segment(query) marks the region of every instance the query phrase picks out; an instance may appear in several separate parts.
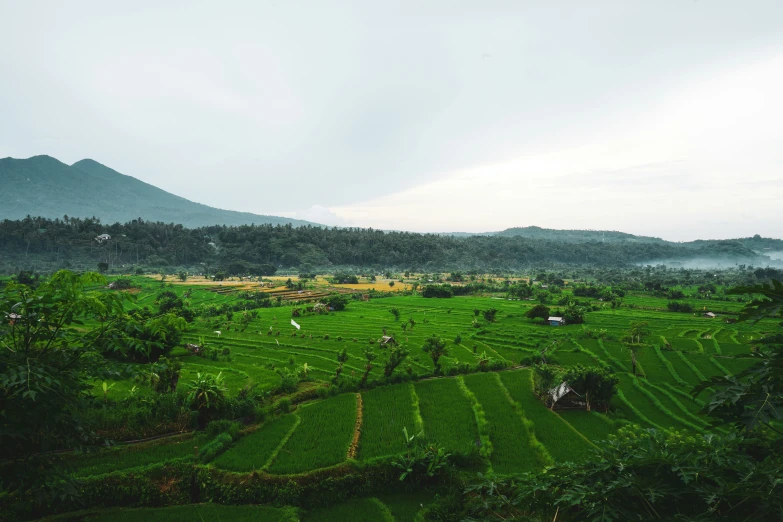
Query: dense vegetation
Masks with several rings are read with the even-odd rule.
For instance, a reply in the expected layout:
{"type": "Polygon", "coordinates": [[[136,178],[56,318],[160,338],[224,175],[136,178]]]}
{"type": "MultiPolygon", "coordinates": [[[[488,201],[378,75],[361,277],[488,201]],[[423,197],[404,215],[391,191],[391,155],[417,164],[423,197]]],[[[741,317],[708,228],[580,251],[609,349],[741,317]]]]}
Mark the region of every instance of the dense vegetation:
{"type": "Polygon", "coordinates": [[[427,298],[411,287],[395,294],[375,292],[369,301],[323,280],[303,282],[302,291],[316,296],[303,304],[281,278],[275,289],[251,290],[122,276],[127,284],[109,286],[101,275],[60,272],[51,277],[23,273],[1,281],[0,378],[3,447],[1,517],[13,521],[88,507],[78,516],[89,520],[183,516],[252,517],[256,513],[282,520],[364,520],[459,520],[464,518],[510,520],[645,520],[649,519],[734,520],[779,520],[781,512],[780,403],[783,381],[780,327],[783,287],[775,281],[730,291],[720,281],[766,281],[772,272],[747,269],[707,273],[650,269],[602,273],[604,281],[566,282],[557,270],[531,274],[535,282],[458,273],[417,275],[399,279],[447,281],[453,291],[449,299],[427,298]],[[579,310],[583,321],[550,326],[540,308],[579,310]],[[550,391],[564,381],[574,392],[555,406],[550,391]],[[672,297],[699,312],[670,311],[672,297]],[[115,510],[169,505],[168,511],[115,510]],[[203,507],[205,500],[235,507],[203,507]],[[302,329],[288,325],[293,315],[302,329]],[[261,503],[281,508],[243,506],[261,503]]]}
{"type": "Polygon", "coordinates": [[[589,233],[583,242],[560,241],[558,235],[530,238],[518,235],[457,237],[446,235],[389,232],[367,229],[277,226],[211,226],[189,229],[182,226],[138,219],[125,223],[105,224],[97,219],[62,218],[50,219],[29,217],[21,220],[0,222],[0,269],[11,272],[27,269],[53,271],[59,268],[95,269],[98,263],[106,263],[105,268],[114,270],[130,267],[159,270],[183,267],[195,272],[222,270],[231,275],[268,275],[270,266],[308,273],[314,270],[333,273],[336,267],[365,268],[380,270],[388,268],[424,272],[443,270],[509,271],[556,264],[615,267],[660,262],[708,261],[713,264],[768,266],[773,261],[760,253],[783,250],[783,241],[755,237],[738,240],[679,243],[660,241],[596,241],[589,233]],[[111,240],[95,241],[100,234],[110,234],[111,240]]]}

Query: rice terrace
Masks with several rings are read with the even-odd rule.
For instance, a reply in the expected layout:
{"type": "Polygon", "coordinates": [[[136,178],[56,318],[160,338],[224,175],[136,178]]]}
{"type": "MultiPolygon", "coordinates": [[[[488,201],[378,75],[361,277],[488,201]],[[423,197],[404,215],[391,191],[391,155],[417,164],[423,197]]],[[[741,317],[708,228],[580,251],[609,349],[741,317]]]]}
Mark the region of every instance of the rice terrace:
{"type": "Polygon", "coordinates": [[[128,2],[0,0],[0,274],[0,522],[783,522],[783,126],[783,0],[491,2],[255,1],[128,2]]]}
{"type": "MultiPolygon", "coordinates": [[[[202,278],[180,274],[101,277],[55,275],[96,298],[116,299],[127,320],[102,346],[113,370],[90,383],[94,404],[83,414],[100,439],[116,441],[108,449],[57,453],[88,508],[78,514],[79,520],[133,520],[160,517],[285,520],[433,520],[453,506],[453,488],[471,476],[509,477],[562,465],[593,460],[608,440],[623,441],[651,436],[698,437],[727,432],[727,426],[715,426],[705,413],[713,388],[691,393],[699,383],[740,374],[754,364],[755,341],[777,326],[773,320],[737,321],[747,299],[724,294],[727,287],[636,285],[636,291],[585,280],[565,280],[550,272],[513,277],[483,274],[406,274],[202,278]]],[[[108,320],[93,316],[74,330],[109,331],[108,320]]],[[[35,507],[37,513],[67,511],[67,502],[35,507]]],[[[31,309],[10,316],[17,329],[31,309]]],[[[20,499],[0,497],[10,508],[20,499]]],[[[68,513],[50,520],[71,520],[68,513]]],[[[487,492],[475,490],[474,500],[487,492]]]]}

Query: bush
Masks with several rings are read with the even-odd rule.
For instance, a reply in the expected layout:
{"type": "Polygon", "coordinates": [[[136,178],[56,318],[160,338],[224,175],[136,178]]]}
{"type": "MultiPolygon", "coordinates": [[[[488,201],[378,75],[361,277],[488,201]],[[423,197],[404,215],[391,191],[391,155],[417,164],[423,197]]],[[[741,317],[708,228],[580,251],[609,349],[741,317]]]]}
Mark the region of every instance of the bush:
{"type": "Polygon", "coordinates": [[[422,296],[426,298],[449,298],[453,297],[454,293],[452,285],[444,284],[442,285],[426,285],[422,291],[422,296]]]}
{"type": "Polygon", "coordinates": [[[230,447],[233,442],[232,436],[228,433],[221,433],[214,439],[201,448],[198,453],[198,458],[203,464],[211,461],[230,447]]]}
{"type": "Polygon", "coordinates": [[[207,425],[206,431],[208,435],[216,436],[222,433],[227,433],[231,436],[232,440],[236,440],[239,436],[239,431],[241,427],[240,423],[225,419],[220,420],[214,420],[207,425]]]}

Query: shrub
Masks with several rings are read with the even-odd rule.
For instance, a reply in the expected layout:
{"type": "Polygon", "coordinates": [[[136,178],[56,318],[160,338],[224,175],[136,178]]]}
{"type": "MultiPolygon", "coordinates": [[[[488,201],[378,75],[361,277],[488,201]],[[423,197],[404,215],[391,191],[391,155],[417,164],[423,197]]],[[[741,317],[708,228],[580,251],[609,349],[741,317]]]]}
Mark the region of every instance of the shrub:
{"type": "Polygon", "coordinates": [[[201,462],[206,463],[211,461],[230,447],[233,442],[233,439],[231,435],[227,433],[221,433],[214,439],[201,448],[198,453],[198,457],[201,462]]]}

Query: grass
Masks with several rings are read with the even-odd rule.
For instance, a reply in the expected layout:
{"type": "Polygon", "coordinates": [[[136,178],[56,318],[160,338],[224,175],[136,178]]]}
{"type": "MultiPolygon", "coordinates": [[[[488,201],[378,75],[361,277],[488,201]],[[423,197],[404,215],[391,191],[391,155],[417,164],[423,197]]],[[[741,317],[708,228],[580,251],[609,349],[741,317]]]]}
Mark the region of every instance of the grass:
{"type": "Polygon", "coordinates": [[[532,424],[533,433],[539,442],[543,444],[553,458],[557,461],[576,461],[581,460],[587,456],[593,448],[591,443],[557,414],[549,409],[533,394],[532,370],[518,370],[499,373],[500,378],[513,399],[522,409],[524,415],[532,424]]]}
{"type": "Polygon", "coordinates": [[[260,428],[249,434],[244,436],[231,448],[218,457],[214,462],[216,466],[230,471],[245,472],[263,468],[274,455],[280,443],[296,424],[296,417],[292,415],[285,415],[265,422],[260,428]]]}
{"type": "Polygon", "coordinates": [[[396,522],[389,509],[382,502],[375,498],[355,498],[344,503],[322,508],[313,509],[305,512],[301,519],[304,522],[396,522]]]}
{"type": "Polygon", "coordinates": [[[416,421],[410,385],[383,386],[362,393],[363,407],[363,422],[360,439],[358,455],[360,460],[366,460],[377,457],[397,454],[402,452],[404,448],[403,428],[407,428],[409,435],[416,433],[416,421]]]}
{"type": "Polygon", "coordinates": [[[283,508],[257,505],[228,506],[211,504],[197,504],[156,508],[125,508],[60,515],[45,519],[52,522],[56,521],[77,520],[85,522],[176,522],[213,521],[252,522],[260,521],[269,522],[297,522],[299,518],[296,508],[287,507],[283,508]]]}
{"type": "MultiPolygon", "coordinates": [[[[223,316],[199,317],[184,336],[186,342],[199,342],[202,337],[212,348],[230,348],[230,356],[214,361],[192,356],[179,346],[171,355],[185,365],[180,381],[182,387],[196,372],[223,373],[231,396],[247,384],[270,393],[281,383],[277,370],[301,368],[307,362],[311,380],[318,384],[332,380],[338,355],[344,348],[348,356],[341,378],[360,377],[364,363],[363,350],[370,345],[379,356],[369,378],[381,378],[386,352],[378,348],[377,340],[385,330],[412,352],[406,361],[414,378],[431,377],[432,363],[420,348],[427,336],[436,334],[447,340],[451,355],[443,358],[444,373],[458,363],[476,364],[474,353],[485,352],[494,359],[518,363],[557,343],[557,349],[546,353],[559,364],[611,366],[623,377],[613,404],[621,411],[614,424],[603,414],[572,411],[554,413],[541,406],[530,391],[527,370],[421,380],[414,383],[378,387],[364,393],[364,421],[357,458],[365,460],[400,452],[402,426],[446,447],[449,452],[469,455],[477,449],[498,472],[509,473],[539,468],[549,454],[554,461],[577,459],[589,453],[590,442],[603,440],[621,424],[622,417],[642,425],[694,429],[704,426],[698,411],[701,404],[687,398],[692,387],[706,377],[738,372],[754,361],[723,356],[749,352],[749,344],[773,324],[724,324],[695,315],[666,312],[667,300],[633,292],[623,302],[641,306],[645,309],[603,307],[586,315],[586,324],[553,328],[522,317],[534,303],[484,297],[458,297],[442,300],[400,295],[367,301],[351,301],[345,311],[298,317],[302,330],[291,336],[291,306],[254,309],[256,316],[243,332],[223,316]],[[650,334],[643,341],[653,344],[638,351],[638,369],[648,380],[635,384],[627,373],[631,370],[630,353],[620,342],[632,321],[649,321],[650,334]],[[473,309],[481,310],[498,308],[497,322],[489,324],[479,315],[480,328],[472,328],[473,309]],[[582,329],[604,330],[602,339],[581,338],[582,329]],[[400,322],[388,312],[392,307],[401,310],[400,322]],[[665,350],[665,342],[682,351],[665,350]],[[458,345],[452,342],[458,333],[463,341],[458,345]],[[267,335],[270,327],[281,335],[267,335]],[[416,319],[412,329],[405,319],[416,319]]],[[[347,398],[332,398],[301,406],[292,415],[270,420],[213,461],[214,465],[234,472],[265,468],[274,473],[299,473],[344,462],[356,420],[354,394],[347,398]]],[[[77,457],[81,476],[192,456],[194,442],[152,444],[77,457]]],[[[163,285],[147,280],[133,307],[152,305],[156,294],[165,289],[180,294],[191,289],[193,307],[239,303],[239,293],[219,294],[195,285],[163,285]]],[[[138,385],[137,395],[153,395],[148,386],[121,379],[109,393],[109,404],[127,397],[133,385],[138,385]]],[[[739,310],[741,303],[722,302],[709,304],[739,310]]],[[[92,393],[103,399],[98,381],[92,393]]],[[[709,389],[699,396],[702,402],[710,395],[709,389]]],[[[693,299],[700,310],[706,303],[693,299]]]]}
{"type": "Polygon", "coordinates": [[[595,443],[605,440],[617,431],[618,425],[615,423],[604,414],[596,412],[588,412],[585,410],[569,410],[558,413],[562,418],[589,440],[595,443]]]}
{"type": "Polygon", "coordinates": [[[422,381],[415,384],[415,389],[419,399],[419,406],[424,427],[425,438],[429,441],[439,443],[452,453],[470,454],[476,447],[476,442],[479,438],[474,414],[471,408],[470,400],[460,391],[459,386],[455,379],[441,378],[422,381]]]}
{"type": "Polygon", "coordinates": [[[423,507],[433,500],[434,496],[431,492],[421,491],[420,492],[384,495],[379,495],[378,499],[386,506],[396,522],[415,522],[417,514],[421,511],[423,507]]]}
{"type": "Polygon", "coordinates": [[[293,433],[269,467],[269,472],[277,474],[293,474],[334,465],[345,461],[348,448],[353,434],[356,415],[356,398],[354,394],[344,394],[332,398],[316,402],[310,405],[301,406],[297,413],[301,420],[301,424],[293,433]]]}
{"type": "Polygon", "coordinates": [[[487,373],[481,373],[464,376],[464,381],[466,385],[474,394],[484,411],[488,425],[488,430],[493,449],[490,461],[495,472],[504,474],[541,469],[547,462],[534,445],[534,439],[520,416],[508,400],[495,374],[487,373]]]}
{"type": "Polygon", "coordinates": [[[195,452],[194,447],[200,447],[207,443],[210,437],[205,434],[200,434],[195,436],[189,435],[173,438],[173,440],[157,440],[146,443],[115,447],[110,449],[75,456],[71,462],[76,467],[75,476],[82,477],[96,475],[167,461],[174,459],[193,458],[195,452]]]}

